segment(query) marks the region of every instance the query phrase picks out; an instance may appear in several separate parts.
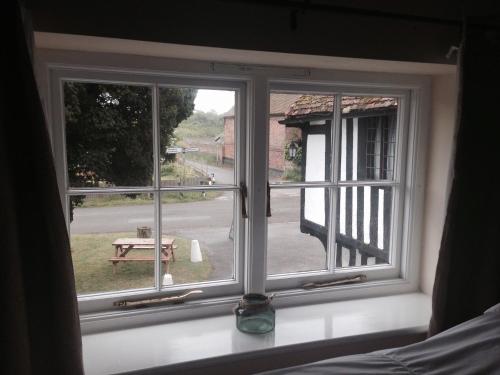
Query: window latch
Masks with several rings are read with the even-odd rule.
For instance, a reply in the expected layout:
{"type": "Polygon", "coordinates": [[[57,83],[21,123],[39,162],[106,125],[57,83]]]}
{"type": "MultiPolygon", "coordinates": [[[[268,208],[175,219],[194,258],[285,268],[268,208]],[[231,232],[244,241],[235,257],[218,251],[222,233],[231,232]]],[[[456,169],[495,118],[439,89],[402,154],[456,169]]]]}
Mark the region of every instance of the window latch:
{"type": "Polygon", "coordinates": [[[246,183],[241,182],[240,185],[240,190],[241,202],[242,208],[241,206],[242,216],[244,218],[248,218],[247,208],[246,206],[246,202],[248,195],[247,188],[245,184],[246,183]]]}
{"type": "Polygon", "coordinates": [[[307,283],[302,285],[303,290],[304,289],[314,289],[328,287],[348,284],[361,282],[365,282],[367,279],[366,275],[362,274],[361,275],[357,275],[355,276],[338,279],[330,281],[318,283],[316,282],[307,283]]]}
{"type": "Polygon", "coordinates": [[[183,294],[171,296],[139,300],[127,300],[117,301],[113,303],[114,306],[123,307],[147,307],[153,305],[166,303],[175,304],[184,303],[186,298],[191,295],[196,294],[200,294],[204,292],[201,290],[192,290],[183,294]]]}

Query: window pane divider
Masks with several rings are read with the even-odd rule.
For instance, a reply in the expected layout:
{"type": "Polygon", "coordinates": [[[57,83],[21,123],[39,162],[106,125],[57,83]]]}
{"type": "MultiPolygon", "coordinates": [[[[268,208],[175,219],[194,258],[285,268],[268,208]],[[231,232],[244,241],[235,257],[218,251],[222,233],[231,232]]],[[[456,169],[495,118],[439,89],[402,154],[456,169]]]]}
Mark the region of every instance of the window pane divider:
{"type": "MultiPolygon", "coordinates": [[[[399,182],[391,180],[375,180],[371,181],[367,180],[360,181],[353,180],[349,181],[343,181],[336,184],[332,182],[324,181],[326,182],[300,182],[296,183],[276,184],[270,184],[271,189],[281,189],[304,188],[328,188],[345,187],[368,186],[381,186],[385,187],[390,186],[398,186],[401,184],[399,182]]],[[[177,187],[171,190],[179,190],[177,187]]]]}
{"type": "Polygon", "coordinates": [[[257,77],[250,88],[251,95],[248,99],[251,104],[250,130],[248,140],[249,149],[247,163],[249,167],[248,196],[248,236],[246,260],[245,293],[265,293],[266,287],[267,265],[267,248],[266,185],[268,181],[267,167],[268,159],[267,152],[261,152],[268,149],[269,136],[268,131],[269,115],[269,101],[268,82],[265,77],[257,77]]]}
{"type": "Polygon", "coordinates": [[[305,277],[307,278],[321,276],[325,277],[327,276],[331,277],[331,273],[328,269],[324,269],[322,270],[301,271],[293,272],[287,272],[268,275],[267,278],[269,280],[296,279],[300,277],[305,277]]]}
{"type": "Polygon", "coordinates": [[[381,180],[367,181],[369,180],[359,181],[353,180],[351,181],[343,181],[338,183],[339,188],[340,187],[347,187],[368,186],[376,187],[378,186],[385,187],[390,186],[394,187],[395,186],[399,186],[400,184],[399,182],[391,180],[381,180]]]}
{"type": "Polygon", "coordinates": [[[162,238],[162,219],[161,194],[159,190],[161,186],[161,166],[160,153],[161,149],[160,134],[160,122],[159,113],[160,109],[159,96],[159,89],[156,83],[153,88],[152,103],[153,125],[153,145],[154,175],[153,179],[155,191],[154,197],[155,233],[155,261],[154,265],[155,277],[155,287],[157,291],[161,291],[162,281],[162,264],[161,260],[162,238]]]}
{"type": "Polygon", "coordinates": [[[235,185],[226,185],[228,186],[220,185],[202,185],[196,186],[182,186],[162,187],[158,190],[164,192],[175,191],[173,192],[182,191],[238,191],[239,187],[235,185]]]}
{"type": "Polygon", "coordinates": [[[319,188],[323,187],[324,188],[331,187],[334,185],[330,182],[326,181],[321,181],[323,182],[302,182],[292,183],[274,184],[270,183],[270,187],[273,189],[282,189],[303,188],[319,188]]]}
{"type": "Polygon", "coordinates": [[[336,248],[336,229],[337,223],[336,219],[337,215],[337,199],[338,189],[337,189],[339,177],[340,153],[337,151],[340,150],[340,132],[342,111],[341,106],[341,102],[342,94],[335,94],[333,100],[333,118],[331,124],[331,157],[332,161],[330,164],[330,177],[332,184],[328,195],[330,203],[329,208],[328,234],[327,243],[327,267],[330,273],[333,275],[335,274],[336,248]]]}
{"type": "Polygon", "coordinates": [[[119,193],[123,194],[134,193],[152,193],[158,190],[153,187],[135,188],[136,187],[127,188],[114,187],[110,188],[85,188],[71,189],[66,192],[66,194],[72,196],[76,195],[97,194],[108,194],[119,193]]]}

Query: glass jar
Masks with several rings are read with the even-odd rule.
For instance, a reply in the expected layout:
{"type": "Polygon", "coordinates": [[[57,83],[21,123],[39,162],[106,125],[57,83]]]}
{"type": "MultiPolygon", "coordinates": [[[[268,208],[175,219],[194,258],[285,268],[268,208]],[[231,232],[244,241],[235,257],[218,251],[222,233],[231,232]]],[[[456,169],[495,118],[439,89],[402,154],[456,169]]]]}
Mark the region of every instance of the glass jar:
{"type": "Polygon", "coordinates": [[[243,295],[243,296],[234,310],[236,317],[236,326],[241,332],[248,333],[266,333],[272,331],[275,325],[275,309],[271,304],[272,296],[269,297],[262,294],[251,293],[243,295]]]}

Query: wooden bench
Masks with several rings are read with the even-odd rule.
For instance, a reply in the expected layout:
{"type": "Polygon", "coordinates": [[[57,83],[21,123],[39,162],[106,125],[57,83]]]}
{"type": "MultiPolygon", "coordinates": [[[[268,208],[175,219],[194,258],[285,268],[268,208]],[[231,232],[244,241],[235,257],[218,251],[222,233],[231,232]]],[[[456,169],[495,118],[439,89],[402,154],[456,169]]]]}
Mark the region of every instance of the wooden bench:
{"type": "MultiPolygon", "coordinates": [[[[155,248],[155,239],[151,238],[119,238],[113,242],[113,246],[115,246],[115,256],[107,260],[113,263],[113,273],[116,273],[116,265],[120,262],[130,262],[139,261],[137,262],[152,261],[156,260],[154,256],[131,256],[127,257],[131,250],[150,250],[155,248]]],[[[163,237],[162,240],[161,257],[161,261],[164,265],[165,269],[165,273],[168,273],[169,260],[175,261],[174,249],[177,247],[174,244],[174,239],[167,237],[163,237]]]]}

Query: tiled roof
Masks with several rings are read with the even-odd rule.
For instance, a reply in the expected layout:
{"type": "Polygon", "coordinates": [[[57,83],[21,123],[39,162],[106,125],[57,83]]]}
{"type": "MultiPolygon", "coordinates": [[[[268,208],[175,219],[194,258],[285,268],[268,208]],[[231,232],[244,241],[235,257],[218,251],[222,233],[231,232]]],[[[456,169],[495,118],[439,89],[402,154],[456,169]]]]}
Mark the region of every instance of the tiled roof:
{"type": "MultiPolygon", "coordinates": [[[[294,102],[299,99],[303,95],[299,94],[285,94],[271,93],[270,98],[270,114],[275,115],[279,115],[283,116],[287,113],[294,102]]],[[[222,116],[226,117],[230,117],[234,116],[234,107],[227,112],[222,116]]]]}
{"type": "Polygon", "coordinates": [[[304,117],[313,114],[325,114],[332,113],[333,109],[333,96],[307,95],[302,95],[298,100],[294,102],[286,113],[286,119],[291,118],[304,117]]]}
{"type": "Polygon", "coordinates": [[[375,109],[387,109],[391,108],[395,109],[397,106],[397,99],[393,97],[349,97],[347,96],[342,98],[341,106],[343,115],[349,113],[356,111],[367,111],[375,109]]]}
{"type": "MultiPolygon", "coordinates": [[[[317,95],[283,94],[272,93],[270,97],[270,113],[274,115],[285,115],[287,119],[296,119],[313,115],[328,115],[332,113],[333,109],[333,96],[317,95]]],[[[344,96],[342,99],[342,113],[345,114],[360,112],[393,108],[397,108],[397,99],[392,97],[362,97],[344,96]]],[[[234,116],[234,108],[228,111],[223,117],[229,117],[234,116]]]]}
{"type": "Polygon", "coordinates": [[[234,115],[234,107],[234,106],[230,108],[232,109],[229,109],[225,114],[224,112],[223,117],[233,117],[234,115]]]}
{"type": "MultiPolygon", "coordinates": [[[[290,108],[286,113],[286,119],[291,119],[305,117],[312,115],[327,115],[333,113],[333,96],[311,95],[302,95],[290,108]]],[[[347,114],[353,112],[361,112],[378,109],[393,108],[397,108],[397,99],[390,97],[353,97],[347,96],[342,98],[342,113],[347,114]]]]}
{"type": "Polygon", "coordinates": [[[285,94],[271,93],[270,98],[270,114],[285,114],[289,111],[291,106],[303,95],[299,94],[285,94]]]}

